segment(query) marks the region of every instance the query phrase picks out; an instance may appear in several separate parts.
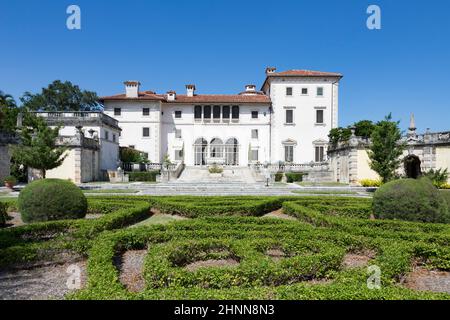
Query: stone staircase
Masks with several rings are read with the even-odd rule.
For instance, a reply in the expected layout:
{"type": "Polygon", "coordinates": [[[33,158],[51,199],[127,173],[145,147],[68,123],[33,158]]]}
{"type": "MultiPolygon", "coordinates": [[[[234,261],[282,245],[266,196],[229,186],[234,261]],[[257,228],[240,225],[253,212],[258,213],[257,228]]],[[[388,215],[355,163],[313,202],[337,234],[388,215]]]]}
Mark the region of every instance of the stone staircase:
{"type": "Polygon", "coordinates": [[[200,196],[223,195],[258,195],[262,196],[273,195],[289,195],[294,190],[298,189],[298,186],[290,185],[273,185],[267,188],[264,182],[257,181],[251,169],[245,167],[241,168],[224,168],[223,176],[219,177],[210,175],[207,168],[186,167],[179,179],[154,185],[150,184],[145,184],[139,185],[139,189],[143,194],[160,195],[196,195],[200,196]]]}

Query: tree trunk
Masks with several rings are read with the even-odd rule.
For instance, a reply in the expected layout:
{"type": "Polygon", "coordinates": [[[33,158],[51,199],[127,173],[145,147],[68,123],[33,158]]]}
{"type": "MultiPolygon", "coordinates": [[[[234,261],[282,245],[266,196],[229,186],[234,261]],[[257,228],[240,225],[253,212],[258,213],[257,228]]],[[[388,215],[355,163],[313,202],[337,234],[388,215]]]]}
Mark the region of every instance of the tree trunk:
{"type": "Polygon", "coordinates": [[[45,179],[46,179],[46,170],[44,169],[40,170],[42,171],[42,178],[45,179]]]}

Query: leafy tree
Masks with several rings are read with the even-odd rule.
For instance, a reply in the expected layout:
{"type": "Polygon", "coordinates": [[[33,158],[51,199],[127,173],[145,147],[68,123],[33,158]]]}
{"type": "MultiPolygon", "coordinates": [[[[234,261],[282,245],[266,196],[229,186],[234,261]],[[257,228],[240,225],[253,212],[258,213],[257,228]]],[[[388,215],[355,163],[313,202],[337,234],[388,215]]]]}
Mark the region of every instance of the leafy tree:
{"type": "Polygon", "coordinates": [[[46,171],[60,166],[68,155],[64,155],[67,148],[63,146],[58,146],[56,142],[59,132],[60,127],[52,128],[47,125],[44,119],[35,116],[31,114],[26,114],[23,127],[20,134],[21,144],[13,147],[13,157],[16,162],[28,167],[40,170],[44,179],[46,176],[46,171]]]}
{"type": "Polygon", "coordinates": [[[360,137],[369,138],[370,138],[375,127],[375,125],[372,121],[368,120],[364,120],[354,123],[355,131],[355,135],[360,137]]]}
{"type": "Polygon", "coordinates": [[[378,122],[373,130],[371,137],[371,144],[368,151],[369,157],[371,161],[370,166],[374,171],[378,173],[384,183],[385,183],[391,180],[395,177],[395,172],[402,162],[400,158],[406,146],[401,141],[401,132],[399,128],[399,122],[392,121],[392,115],[390,114],[382,121],[378,122]]]}
{"type": "Polygon", "coordinates": [[[10,133],[14,132],[16,124],[17,115],[19,112],[19,110],[14,99],[11,95],[7,94],[0,90],[0,131],[10,133]]]}
{"type": "Polygon", "coordinates": [[[87,91],[83,91],[77,86],[68,81],[62,83],[60,80],[56,80],[46,88],[43,88],[41,94],[32,94],[27,91],[21,99],[24,107],[32,111],[91,111],[99,108],[98,97],[95,92],[87,91]]]}
{"type": "Polygon", "coordinates": [[[148,161],[148,156],[144,153],[134,149],[127,147],[121,147],[120,150],[120,160],[125,163],[147,163],[148,161]]]}
{"type": "Polygon", "coordinates": [[[339,127],[338,128],[334,128],[330,130],[329,137],[328,135],[331,144],[333,145],[337,145],[337,143],[341,141],[341,142],[348,141],[351,136],[351,131],[349,128],[345,128],[339,127]]]}

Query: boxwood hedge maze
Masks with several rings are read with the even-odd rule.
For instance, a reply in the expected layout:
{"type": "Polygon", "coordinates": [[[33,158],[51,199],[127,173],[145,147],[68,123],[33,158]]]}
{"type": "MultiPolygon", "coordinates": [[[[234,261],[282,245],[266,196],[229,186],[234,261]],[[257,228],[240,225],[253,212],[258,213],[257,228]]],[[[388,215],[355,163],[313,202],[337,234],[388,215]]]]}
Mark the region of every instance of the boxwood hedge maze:
{"type": "MultiPolygon", "coordinates": [[[[373,219],[371,199],[328,197],[195,197],[191,196],[159,197],[118,196],[89,198],[89,214],[95,218],[79,220],[47,222],[0,230],[0,268],[31,264],[40,261],[55,261],[64,253],[77,254],[87,261],[87,282],[81,289],[67,294],[66,299],[286,299],[290,300],[309,299],[449,299],[450,294],[436,290],[422,290],[406,284],[405,279],[417,268],[445,273],[450,270],[450,225],[373,219]],[[131,252],[143,253],[135,280],[142,283],[137,286],[130,285],[123,272],[124,257],[131,252]],[[132,226],[149,218],[152,214],[181,216],[187,219],[174,219],[167,223],[132,226]]],[[[16,202],[10,199],[5,205],[14,212],[16,202]]]]}

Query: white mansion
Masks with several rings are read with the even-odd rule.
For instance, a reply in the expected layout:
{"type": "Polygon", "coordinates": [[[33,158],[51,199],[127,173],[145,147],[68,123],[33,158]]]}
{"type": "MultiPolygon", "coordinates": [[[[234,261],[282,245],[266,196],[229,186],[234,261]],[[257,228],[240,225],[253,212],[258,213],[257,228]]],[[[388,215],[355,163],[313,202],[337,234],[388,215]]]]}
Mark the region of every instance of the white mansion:
{"type": "Polygon", "coordinates": [[[148,154],[149,160],[154,163],[161,163],[166,155],[174,162],[183,162],[188,166],[201,166],[215,163],[230,166],[246,166],[253,163],[300,163],[323,162],[327,154],[328,136],[329,131],[338,125],[338,91],[341,74],[335,73],[300,70],[277,72],[275,68],[266,68],[266,77],[259,92],[254,85],[246,85],[244,92],[228,95],[198,94],[194,84],[187,85],[185,95],[170,91],[165,94],[158,94],[152,91],[140,91],[140,83],[136,81],[125,81],[125,93],[101,98],[104,105],[104,113],[117,120],[122,130],[119,139],[120,146],[131,147],[148,154]]]}

